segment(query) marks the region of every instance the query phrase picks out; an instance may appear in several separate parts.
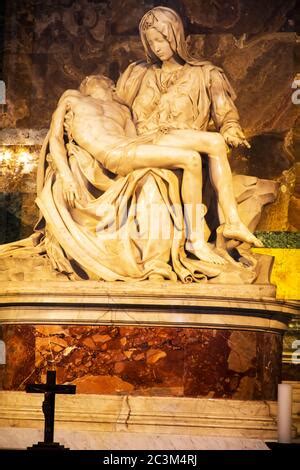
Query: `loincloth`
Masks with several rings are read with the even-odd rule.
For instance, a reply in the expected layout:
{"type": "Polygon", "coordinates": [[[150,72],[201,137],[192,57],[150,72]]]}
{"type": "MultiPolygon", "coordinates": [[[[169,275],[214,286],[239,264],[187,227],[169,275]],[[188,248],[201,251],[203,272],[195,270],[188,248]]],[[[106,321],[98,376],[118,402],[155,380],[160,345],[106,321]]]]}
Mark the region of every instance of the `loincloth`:
{"type": "Polygon", "coordinates": [[[105,152],[102,164],[108,170],[113,173],[125,176],[132,171],[132,162],[136,155],[136,150],[138,145],[152,144],[155,142],[157,133],[152,133],[145,135],[138,136],[131,138],[125,137],[121,139],[118,143],[111,146],[106,146],[105,152]]]}

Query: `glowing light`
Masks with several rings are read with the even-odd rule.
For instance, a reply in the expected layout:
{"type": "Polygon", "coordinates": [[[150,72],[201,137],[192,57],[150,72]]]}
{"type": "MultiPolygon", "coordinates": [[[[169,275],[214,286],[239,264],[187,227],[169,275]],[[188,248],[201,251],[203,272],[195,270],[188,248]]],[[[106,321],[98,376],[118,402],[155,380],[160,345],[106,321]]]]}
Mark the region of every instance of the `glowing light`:
{"type": "Polygon", "coordinates": [[[11,150],[5,149],[1,149],[0,152],[0,163],[4,163],[4,164],[9,162],[9,161],[13,159],[13,151],[11,150]]]}
{"type": "Polygon", "coordinates": [[[36,155],[29,152],[26,148],[22,147],[18,147],[10,148],[2,147],[0,150],[0,169],[2,174],[13,173],[29,174],[33,170],[36,165],[36,155]]]}
{"type": "Polygon", "coordinates": [[[17,162],[22,165],[22,172],[25,174],[27,174],[31,172],[35,165],[34,159],[33,156],[27,151],[21,150],[17,152],[16,153],[17,162]]]}
{"type": "Polygon", "coordinates": [[[4,146],[0,147],[0,192],[6,191],[10,192],[19,190],[26,181],[29,174],[34,172],[37,165],[38,157],[38,153],[34,148],[17,145],[13,145],[9,146],[4,146]]]}

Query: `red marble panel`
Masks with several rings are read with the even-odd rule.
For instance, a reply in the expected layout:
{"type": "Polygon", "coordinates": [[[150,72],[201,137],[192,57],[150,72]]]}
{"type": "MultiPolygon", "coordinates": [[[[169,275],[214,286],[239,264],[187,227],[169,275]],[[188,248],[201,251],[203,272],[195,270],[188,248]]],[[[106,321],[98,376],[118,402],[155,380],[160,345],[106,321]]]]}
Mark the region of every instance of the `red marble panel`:
{"type": "Polygon", "coordinates": [[[89,326],[24,326],[3,326],[3,335],[7,348],[7,364],[3,372],[3,385],[5,389],[12,390],[24,389],[25,384],[33,381],[44,382],[47,369],[56,367],[58,383],[72,382],[77,385],[77,393],[129,394],[151,396],[177,396],[249,399],[274,399],[280,374],[280,365],[282,336],[277,333],[201,328],[89,326]]]}
{"type": "Polygon", "coordinates": [[[6,346],[6,361],[7,363],[2,372],[2,386],[4,390],[23,390],[27,380],[31,381],[37,379],[35,372],[35,344],[34,327],[22,325],[18,326],[8,325],[3,328],[3,340],[6,346]]]}

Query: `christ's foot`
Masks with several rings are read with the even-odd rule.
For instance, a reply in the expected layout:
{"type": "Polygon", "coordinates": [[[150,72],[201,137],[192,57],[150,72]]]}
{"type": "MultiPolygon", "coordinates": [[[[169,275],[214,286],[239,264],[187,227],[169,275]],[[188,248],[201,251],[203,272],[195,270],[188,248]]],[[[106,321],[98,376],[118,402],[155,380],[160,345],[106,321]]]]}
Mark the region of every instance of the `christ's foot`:
{"type": "Polygon", "coordinates": [[[226,264],[226,261],[220,256],[214,253],[207,243],[198,240],[194,242],[188,240],[185,247],[187,251],[188,251],[197,257],[199,260],[211,263],[222,265],[226,264]]]}
{"type": "Polygon", "coordinates": [[[263,247],[263,243],[251,233],[249,229],[241,222],[234,224],[224,224],[223,234],[225,238],[238,240],[242,242],[246,242],[247,243],[252,244],[256,247],[263,247]]]}

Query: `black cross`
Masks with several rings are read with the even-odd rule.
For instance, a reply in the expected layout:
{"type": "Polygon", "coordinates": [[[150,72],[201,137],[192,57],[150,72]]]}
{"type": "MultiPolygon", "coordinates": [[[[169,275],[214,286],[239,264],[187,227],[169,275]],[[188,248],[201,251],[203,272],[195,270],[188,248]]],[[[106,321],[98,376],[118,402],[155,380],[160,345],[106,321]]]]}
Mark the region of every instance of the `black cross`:
{"type": "Polygon", "coordinates": [[[76,385],[56,385],[56,372],[47,370],[47,380],[46,384],[30,384],[26,385],[26,393],[44,393],[44,399],[43,403],[42,408],[44,415],[45,420],[44,429],[44,442],[40,442],[31,448],[40,448],[49,449],[47,448],[59,449],[57,448],[63,449],[64,447],[59,444],[54,442],[54,428],[55,406],[55,394],[76,394],[76,385]]]}

